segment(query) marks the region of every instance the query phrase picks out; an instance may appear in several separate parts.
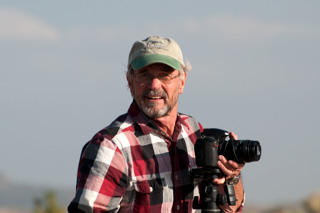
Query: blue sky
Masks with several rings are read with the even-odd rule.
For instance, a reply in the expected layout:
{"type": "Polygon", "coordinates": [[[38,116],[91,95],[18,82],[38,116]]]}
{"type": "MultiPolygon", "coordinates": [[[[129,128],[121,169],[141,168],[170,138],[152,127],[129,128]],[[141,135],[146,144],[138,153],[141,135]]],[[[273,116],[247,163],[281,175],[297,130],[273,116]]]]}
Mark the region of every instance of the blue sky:
{"type": "Polygon", "coordinates": [[[15,182],[34,183],[53,186],[74,187],[77,165],[81,148],[95,133],[107,125],[119,115],[126,112],[131,100],[125,78],[127,57],[133,42],[151,35],[159,35],[173,38],[180,44],[185,58],[191,62],[193,69],[188,75],[186,88],[179,101],[179,111],[194,116],[207,128],[215,127],[233,131],[242,139],[258,139],[262,145],[262,158],[259,162],[247,164],[243,173],[248,202],[272,203],[301,199],[320,188],[318,179],[320,175],[318,151],[320,147],[318,133],[320,117],[319,84],[319,61],[320,33],[319,1],[274,0],[250,1],[163,1],[159,2],[145,1],[44,1],[11,1],[1,0],[0,5],[0,117],[1,141],[0,162],[0,172],[15,182]]]}

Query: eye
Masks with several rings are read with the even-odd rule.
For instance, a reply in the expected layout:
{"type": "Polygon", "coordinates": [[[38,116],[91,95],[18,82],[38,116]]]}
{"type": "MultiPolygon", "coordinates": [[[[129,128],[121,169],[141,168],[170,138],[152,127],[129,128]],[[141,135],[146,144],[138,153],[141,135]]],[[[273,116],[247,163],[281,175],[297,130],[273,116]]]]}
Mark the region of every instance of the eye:
{"type": "Polygon", "coordinates": [[[162,73],[157,76],[160,78],[170,77],[169,76],[169,74],[165,73],[162,73]]]}
{"type": "Polygon", "coordinates": [[[138,72],[136,75],[136,79],[140,82],[148,82],[151,78],[152,80],[152,75],[148,72],[138,72]]]}
{"type": "Polygon", "coordinates": [[[162,65],[160,69],[162,70],[160,71],[169,72],[173,72],[174,70],[175,69],[167,65],[163,64],[163,67],[162,65]]]}
{"type": "Polygon", "coordinates": [[[145,69],[141,70],[136,70],[135,75],[139,77],[143,77],[143,76],[147,75],[147,70],[145,69]]]}
{"type": "Polygon", "coordinates": [[[137,70],[135,71],[137,75],[141,75],[147,72],[147,69],[139,69],[141,70],[137,70]]]}
{"type": "Polygon", "coordinates": [[[162,74],[158,76],[158,79],[162,82],[166,84],[171,82],[171,78],[169,74],[162,74]]]}

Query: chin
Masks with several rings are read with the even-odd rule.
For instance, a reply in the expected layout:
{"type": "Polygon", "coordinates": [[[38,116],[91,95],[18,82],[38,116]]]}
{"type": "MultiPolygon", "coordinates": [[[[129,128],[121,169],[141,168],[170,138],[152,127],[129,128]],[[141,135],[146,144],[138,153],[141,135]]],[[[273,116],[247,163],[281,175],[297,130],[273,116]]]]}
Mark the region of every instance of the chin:
{"type": "Polygon", "coordinates": [[[147,107],[143,107],[142,110],[148,117],[155,119],[165,116],[168,112],[168,108],[165,106],[164,108],[160,109],[151,108],[147,107]]]}

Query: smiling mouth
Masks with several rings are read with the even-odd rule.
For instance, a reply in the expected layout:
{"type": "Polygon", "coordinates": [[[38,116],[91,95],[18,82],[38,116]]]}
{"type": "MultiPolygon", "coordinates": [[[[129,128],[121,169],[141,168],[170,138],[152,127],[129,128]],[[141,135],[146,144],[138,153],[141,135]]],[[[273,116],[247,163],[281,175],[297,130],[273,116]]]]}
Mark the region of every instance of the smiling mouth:
{"type": "Polygon", "coordinates": [[[145,91],[143,95],[145,99],[149,100],[150,101],[155,101],[164,100],[166,97],[166,95],[164,91],[158,90],[149,90],[145,91]]]}
{"type": "Polygon", "coordinates": [[[146,98],[150,99],[151,100],[156,100],[163,99],[163,97],[159,96],[147,96],[146,98]]]}

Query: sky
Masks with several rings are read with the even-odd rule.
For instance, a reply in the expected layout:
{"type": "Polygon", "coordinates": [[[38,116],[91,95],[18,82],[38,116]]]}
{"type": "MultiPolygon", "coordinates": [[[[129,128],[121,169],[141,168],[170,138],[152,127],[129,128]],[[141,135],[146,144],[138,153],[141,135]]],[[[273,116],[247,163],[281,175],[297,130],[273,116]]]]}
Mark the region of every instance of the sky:
{"type": "Polygon", "coordinates": [[[319,177],[320,173],[319,141],[320,105],[319,95],[320,61],[319,57],[320,41],[320,1],[314,0],[301,1],[295,0],[192,1],[188,0],[166,1],[85,1],[81,0],[31,1],[1,0],[0,5],[0,145],[0,174],[13,182],[45,185],[55,187],[74,187],[78,162],[82,146],[97,132],[112,122],[116,117],[126,112],[132,100],[127,85],[125,77],[128,53],[133,43],[152,35],[158,35],[172,38],[178,42],[186,59],[192,64],[193,68],[188,74],[185,90],[179,99],[178,111],[191,115],[201,122],[205,128],[219,128],[235,132],[240,139],[259,140],[262,147],[261,161],[248,163],[242,171],[247,203],[266,203],[271,204],[301,200],[320,189],[319,177]]]}

